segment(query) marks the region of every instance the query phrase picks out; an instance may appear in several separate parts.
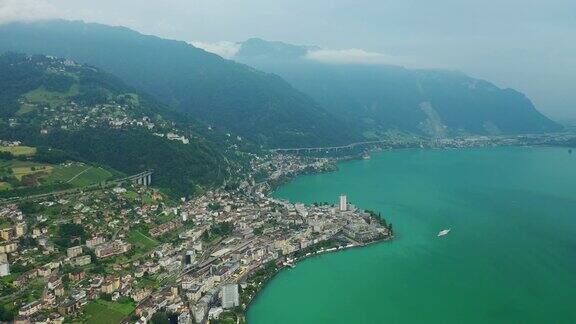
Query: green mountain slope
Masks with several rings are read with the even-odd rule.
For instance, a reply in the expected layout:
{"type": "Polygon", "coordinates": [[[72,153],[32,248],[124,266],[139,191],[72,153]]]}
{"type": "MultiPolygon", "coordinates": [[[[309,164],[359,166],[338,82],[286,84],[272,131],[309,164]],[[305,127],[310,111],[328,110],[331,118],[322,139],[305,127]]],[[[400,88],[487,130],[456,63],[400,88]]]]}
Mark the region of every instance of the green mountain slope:
{"type": "Polygon", "coordinates": [[[396,130],[438,137],[467,134],[508,134],[558,131],[561,127],[537,111],[529,99],[521,93],[511,89],[501,89],[488,82],[471,78],[461,73],[445,71],[427,70],[411,70],[394,66],[347,64],[324,64],[306,58],[307,51],[317,49],[278,42],[270,42],[259,39],[251,39],[243,43],[234,59],[265,71],[279,74],[297,88],[310,96],[331,112],[354,121],[357,126],[370,133],[383,133],[389,130],[396,130]]]}
{"type": "Polygon", "coordinates": [[[278,76],[261,72],[247,66],[224,59],[194,47],[184,42],[168,40],[140,34],[126,28],[66,21],[50,21],[31,23],[17,23],[0,26],[0,51],[14,51],[32,54],[42,54],[68,58],[102,68],[119,77],[131,85],[150,94],[183,112],[189,113],[195,118],[216,126],[222,126],[234,133],[263,145],[281,147],[347,143],[361,138],[346,123],[333,117],[307,96],[293,88],[278,76]]]}
{"type": "Polygon", "coordinates": [[[63,150],[80,160],[99,163],[128,174],[154,169],[155,184],[178,194],[191,194],[200,186],[209,186],[221,183],[227,177],[227,164],[222,154],[209,142],[195,132],[188,123],[180,124],[172,119],[176,114],[149,97],[137,92],[113,76],[93,67],[77,64],[68,60],[11,53],[0,55],[0,113],[0,140],[20,140],[32,146],[47,146],[63,150]]]}

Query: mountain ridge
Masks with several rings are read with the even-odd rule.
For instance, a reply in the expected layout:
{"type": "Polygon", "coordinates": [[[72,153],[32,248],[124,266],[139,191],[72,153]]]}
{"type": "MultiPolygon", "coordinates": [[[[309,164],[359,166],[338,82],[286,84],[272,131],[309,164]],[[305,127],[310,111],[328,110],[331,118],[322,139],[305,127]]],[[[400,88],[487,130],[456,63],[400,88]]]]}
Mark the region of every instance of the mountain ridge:
{"type": "Polygon", "coordinates": [[[0,26],[0,51],[15,51],[30,54],[43,54],[69,58],[101,68],[119,77],[130,85],[150,94],[173,107],[211,125],[223,127],[236,134],[268,147],[281,146],[302,146],[310,144],[342,144],[362,137],[349,127],[346,122],[334,117],[306,95],[295,89],[277,75],[259,71],[251,67],[222,58],[181,41],[167,40],[154,36],[144,35],[124,27],[114,27],[98,24],[57,20],[29,23],[13,23],[0,26]]]}
{"type": "Polygon", "coordinates": [[[551,132],[561,130],[561,126],[540,113],[525,95],[513,89],[502,89],[487,81],[470,77],[459,71],[412,69],[392,65],[372,64],[342,64],[317,62],[307,56],[311,52],[303,50],[316,47],[293,45],[281,42],[270,42],[253,38],[241,44],[239,51],[232,59],[281,76],[301,91],[309,95],[327,110],[343,118],[349,119],[366,133],[381,135],[391,130],[409,132],[431,137],[445,137],[476,134],[487,135],[551,132]],[[284,50],[284,54],[277,53],[284,50]]]}

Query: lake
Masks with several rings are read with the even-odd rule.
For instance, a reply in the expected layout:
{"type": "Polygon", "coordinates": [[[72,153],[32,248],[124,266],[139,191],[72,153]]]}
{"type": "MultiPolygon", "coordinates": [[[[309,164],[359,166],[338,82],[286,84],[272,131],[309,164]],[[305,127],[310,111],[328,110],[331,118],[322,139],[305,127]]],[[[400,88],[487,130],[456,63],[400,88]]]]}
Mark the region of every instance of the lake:
{"type": "Polygon", "coordinates": [[[248,309],[248,322],[252,324],[315,323],[576,323],[576,154],[569,154],[567,149],[550,147],[501,148],[443,150],[393,150],[374,153],[370,160],[359,160],[339,163],[339,172],[302,176],[278,189],[273,196],[296,202],[337,202],[339,193],[347,193],[349,201],[360,208],[376,210],[393,225],[397,238],[392,241],[311,258],[297,264],[295,269],[284,270],[270,282],[248,309]],[[452,229],[446,237],[436,237],[441,229],[452,229]]]}

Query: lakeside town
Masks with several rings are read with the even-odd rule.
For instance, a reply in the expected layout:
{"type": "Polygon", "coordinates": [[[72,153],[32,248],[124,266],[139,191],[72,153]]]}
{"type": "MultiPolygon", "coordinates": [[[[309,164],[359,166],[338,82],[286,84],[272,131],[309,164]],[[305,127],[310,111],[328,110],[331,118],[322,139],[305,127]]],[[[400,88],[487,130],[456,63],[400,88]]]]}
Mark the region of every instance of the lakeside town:
{"type": "Polygon", "coordinates": [[[274,155],[268,159],[256,160],[253,165],[255,173],[231,192],[220,189],[206,192],[190,200],[172,200],[157,190],[147,186],[129,183],[111,188],[77,193],[73,196],[49,197],[36,201],[25,201],[0,207],[0,271],[2,290],[0,301],[15,314],[14,323],[107,322],[148,323],[156,316],[176,316],[179,323],[245,322],[244,310],[267,281],[282,268],[296,266],[297,260],[317,254],[335,251],[393,238],[392,226],[374,213],[361,210],[348,202],[345,195],[340,196],[338,204],[296,204],[272,198],[266,194],[276,181],[301,173],[333,170],[333,159],[274,155]],[[256,179],[258,174],[270,174],[266,179],[256,179]]]}
{"type": "MultiPolygon", "coordinates": [[[[272,198],[268,194],[279,185],[297,175],[337,170],[337,162],[343,159],[369,157],[367,148],[339,155],[327,150],[320,152],[323,156],[272,153],[263,156],[253,155],[249,172],[234,189],[221,188],[203,192],[191,199],[174,199],[149,186],[150,181],[119,182],[111,186],[65,194],[44,195],[40,198],[6,203],[0,206],[0,276],[2,312],[13,314],[15,323],[107,322],[146,323],[169,317],[181,323],[245,323],[245,310],[264,285],[281,269],[296,267],[298,260],[322,253],[332,252],[394,238],[392,226],[374,212],[362,210],[349,203],[345,194],[334,198],[335,204],[325,202],[307,205],[272,198]]],[[[534,135],[499,137],[475,137],[406,144],[400,141],[385,144],[371,145],[370,150],[402,147],[433,148],[483,147],[517,145],[555,145],[569,143],[574,139],[574,134],[534,135]]]]}

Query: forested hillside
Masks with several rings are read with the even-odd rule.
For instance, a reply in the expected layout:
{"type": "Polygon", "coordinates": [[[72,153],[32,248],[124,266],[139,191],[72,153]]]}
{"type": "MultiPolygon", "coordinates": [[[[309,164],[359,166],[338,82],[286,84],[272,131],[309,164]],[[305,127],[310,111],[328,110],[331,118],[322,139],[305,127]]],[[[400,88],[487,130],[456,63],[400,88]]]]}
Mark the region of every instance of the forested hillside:
{"type": "Polygon", "coordinates": [[[235,134],[268,147],[285,147],[348,143],[360,139],[359,133],[353,130],[344,119],[340,119],[327,112],[308,96],[298,91],[278,76],[258,71],[247,66],[226,60],[180,41],[174,41],[143,35],[125,28],[65,21],[49,21],[30,23],[17,23],[0,26],[0,51],[15,51],[31,54],[44,54],[67,58],[99,67],[119,77],[131,85],[152,95],[173,107],[213,126],[223,127],[235,134]]]}
{"type": "Polygon", "coordinates": [[[5,89],[0,95],[0,140],[19,140],[33,146],[46,146],[63,150],[76,160],[98,163],[128,174],[154,169],[155,184],[177,194],[191,194],[202,187],[221,183],[227,176],[229,167],[222,154],[214,145],[194,131],[195,124],[172,120],[179,116],[165,106],[125,85],[122,81],[98,69],[68,60],[8,53],[0,56],[0,88],[5,89]]]}

